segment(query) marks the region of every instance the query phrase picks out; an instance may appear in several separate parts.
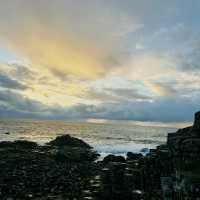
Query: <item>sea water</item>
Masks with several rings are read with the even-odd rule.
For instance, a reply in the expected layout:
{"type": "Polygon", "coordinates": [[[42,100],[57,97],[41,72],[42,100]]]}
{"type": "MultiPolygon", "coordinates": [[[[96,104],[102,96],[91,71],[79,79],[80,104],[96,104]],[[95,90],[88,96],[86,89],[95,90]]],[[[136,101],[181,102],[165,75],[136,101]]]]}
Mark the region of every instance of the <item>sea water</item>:
{"type": "Polygon", "coordinates": [[[78,122],[52,121],[45,121],[23,120],[0,120],[0,141],[27,140],[34,141],[40,144],[44,144],[54,139],[58,136],[66,134],[82,139],[89,144],[103,156],[110,154],[125,155],[129,151],[137,153],[157,146],[166,143],[167,133],[174,132],[178,129],[174,128],[153,126],[143,126],[135,125],[127,123],[100,123],[78,122]],[[10,134],[5,134],[7,132],[10,134]]]}

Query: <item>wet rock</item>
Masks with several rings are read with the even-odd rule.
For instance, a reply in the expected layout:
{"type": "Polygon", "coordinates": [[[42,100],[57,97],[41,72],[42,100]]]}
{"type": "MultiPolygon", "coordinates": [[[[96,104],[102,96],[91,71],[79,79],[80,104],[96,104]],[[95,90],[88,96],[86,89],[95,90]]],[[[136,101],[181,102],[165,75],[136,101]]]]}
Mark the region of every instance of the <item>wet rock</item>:
{"type": "Polygon", "coordinates": [[[132,193],[132,198],[135,200],[139,200],[143,199],[144,195],[144,192],[140,190],[133,190],[132,193]]]}
{"type": "Polygon", "coordinates": [[[127,160],[137,160],[141,158],[142,157],[144,157],[142,156],[144,155],[130,152],[127,152],[127,160]]]}
{"type": "Polygon", "coordinates": [[[37,148],[38,146],[38,144],[34,142],[30,141],[22,140],[16,140],[18,141],[14,141],[13,144],[15,146],[19,148],[30,149],[37,148]]]}
{"type": "Polygon", "coordinates": [[[200,129],[200,112],[196,112],[195,114],[195,118],[193,126],[193,129],[200,129]]]}
{"type": "Polygon", "coordinates": [[[47,144],[47,145],[61,147],[63,146],[76,147],[88,148],[91,149],[92,147],[83,141],[77,138],[73,137],[69,135],[62,135],[64,136],[59,136],[54,140],[48,143],[47,144]]]}
{"type": "Polygon", "coordinates": [[[59,161],[63,161],[70,160],[75,162],[78,161],[92,161],[96,160],[99,156],[99,154],[91,149],[79,147],[75,147],[63,146],[63,147],[58,149],[56,155],[56,160],[59,161]]]}
{"type": "Polygon", "coordinates": [[[5,200],[15,200],[13,198],[9,197],[5,200]]]}
{"type": "Polygon", "coordinates": [[[104,164],[105,163],[114,162],[120,162],[125,163],[126,161],[124,157],[122,156],[116,156],[111,154],[107,156],[103,159],[104,164]]]}
{"type": "Polygon", "coordinates": [[[0,142],[0,148],[5,148],[14,146],[13,145],[13,143],[9,141],[4,141],[0,142]]]}
{"type": "Polygon", "coordinates": [[[73,139],[77,145],[81,143],[81,147],[75,146],[64,146],[57,148],[57,146],[40,146],[33,142],[26,141],[4,142],[0,142],[0,199],[8,199],[10,198],[19,200],[24,199],[45,199],[63,199],[62,196],[66,199],[80,199],[81,190],[84,190],[90,177],[96,172],[96,165],[93,161],[97,154],[90,148],[79,141],[73,139]],[[57,158],[59,152],[63,151],[60,158],[57,158]],[[63,162],[60,162],[61,157],[64,158],[63,162]]]}
{"type": "Polygon", "coordinates": [[[16,200],[27,199],[41,200],[52,199],[72,199],[121,200],[146,199],[150,200],[155,199],[191,199],[198,199],[200,195],[200,124],[200,112],[195,114],[195,121],[193,126],[181,129],[174,133],[168,134],[167,144],[163,144],[154,149],[148,150],[148,154],[143,155],[130,152],[127,153],[127,160],[121,156],[109,155],[105,157],[103,161],[94,162],[98,155],[88,144],[79,139],[67,135],[58,137],[46,145],[42,147],[35,143],[26,141],[4,142],[0,142],[0,199],[16,200]]]}
{"type": "Polygon", "coordinates": [[[149,149],[147,148],[143,148],[140,152],[144,154],[147,154],[149,151],[149,149]]]}
{"type": "Polygon", "coordinates": [[[33,149],[38,147],[38,144],[34,142],[23,140],[19,140],[12,142],[8,141],[4,141],[0,142],[0,148],[8,148],[23,149],[33,149]]]}

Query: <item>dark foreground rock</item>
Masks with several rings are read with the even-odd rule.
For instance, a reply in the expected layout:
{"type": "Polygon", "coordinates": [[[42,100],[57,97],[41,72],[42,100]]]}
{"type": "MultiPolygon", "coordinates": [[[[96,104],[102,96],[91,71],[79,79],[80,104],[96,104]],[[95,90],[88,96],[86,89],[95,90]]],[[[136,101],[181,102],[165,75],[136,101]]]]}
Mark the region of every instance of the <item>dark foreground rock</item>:
{"type": "Polygon", "coordinates": [[[3,149],[3,148],[7,149],[11,148],[9,149],[14,149],[18,150],[22,149],[24,150],[29,149],[27,150],[34,149],[38,148],[38,147],[37,143],[29,141],[22,140],[18,140],[13,142],[7,141],[0,142],[0,148],[3,149]]]}
{"type": "Polygon", "coordinates": [[[143,156],[140,152],[139,154],[137,153],[127,152],[127,160],[137,160],[143,157],[143,156]]]}
{"type": "Polygon", "coordinates": [[[181,129],[174,133],[168,134],[167,144],[160,145],[155,149],[150,149],[149,153],[145,156],[140,155],[142,154],[127,153],[127,157],[126,162],[117,160],[112,156],[107,157],[102,170],[102,186],[101,199],[110,200],[108,199],[119,200],[145,200],[200,200],[200,112],[195,114],[195,118],[193,126],[181,129]]]}
{"type": "Polygon", "coordinates": [[[110,162],[123,162],[121,163],[125,162],[125,158],[122,156],[118,156],[110,154],[111,155],[106,156],[103,160],[103,163],[106,164],[110,162]]]}
{"type": "Polygon", "coordinates": [[[76,147],[80,148],[91,149],[92,147],[83,141],[77,138],[72,137],[69,135],[65,135],[61,136],[58,136],[55,140],[51,141],[48,143],[47,144],[47,145],[59,147],[67,146],[70,147],[76,147]]]}
{"type": "Polygon", "coordinates": [[[45,145],[47,146],[38,146],[36,143],[27,141],[3,142],[0,143],[0,199],[3,200],[32,199],[80,199],[81,194],[91,178],[96,174],[97,166],[93,161],[99,156],[90,146],[78,139],[68,136],[62,136],[49,143],[53,146],[45,145]]]}
{"type": "Polygon", "coordinates": [[[59,137],[44,146],[39,146],[35,143],[26,141],[4,142],[0,142],[0,199],[5,200],[31,199],[38,200],[49,200],[53,199],[58,200],[127,200],[200,200],[200,113],[195,113],[195,121],[193,126],[178,130],[176,133],[169,133],[167,143],[159,146],[155,149],[150,149],[147,155],[137,154],[130,152],[127,153],[127,159],[121,156],[109,155],[102,161],[95,161],[99,155],[87,144],[81,140],[72,137],[68,135],[59,137]]]}

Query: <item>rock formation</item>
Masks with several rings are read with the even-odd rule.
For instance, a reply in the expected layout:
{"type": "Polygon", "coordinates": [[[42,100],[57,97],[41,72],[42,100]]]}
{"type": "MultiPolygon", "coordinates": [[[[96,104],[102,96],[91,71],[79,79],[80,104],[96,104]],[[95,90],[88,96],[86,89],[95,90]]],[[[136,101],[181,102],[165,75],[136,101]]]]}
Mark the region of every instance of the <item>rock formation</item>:
{"type": "Polygon", "coordinates": [[[97,165],[93,162],[99,155],[87,144],[79,139],[68,136],[62,136],[49,143],[51,145],[40,146],[33,142],[26,141],[4,142],[0,142],[0,199],[5,200],[19,200],[32,199],[36,200],[67,199],[81,199],[82,192],[87,185],[89,181],[96,173],[97,165]]]}
{"type": "Polygon", "coordinates": [[[46,200],[115,200],[200,200],[200,112],[196,112],[193,126],[181,129],[174,133],[169,133],[167,143],[159,146],[155,149],[150,149],[149,153],[145,156],[128,152],[126,160],[123,156],[108,155],[103,161],[94,161],[98,158],[98,154],[86,143],[79,139],[67,135],[58,137],[44,146],[40,146],[33,142],[24,141],[6,142],[0,142],[0,199],[5,200],[22,200],[20,199],[46,200]]]}
{"type": "Polygon", "coordinates": [[[195,118],[193,127],[194,129],[198,129],[199,131],[200,127],[200,112],[196,112],[195,114],[195,118]]]}

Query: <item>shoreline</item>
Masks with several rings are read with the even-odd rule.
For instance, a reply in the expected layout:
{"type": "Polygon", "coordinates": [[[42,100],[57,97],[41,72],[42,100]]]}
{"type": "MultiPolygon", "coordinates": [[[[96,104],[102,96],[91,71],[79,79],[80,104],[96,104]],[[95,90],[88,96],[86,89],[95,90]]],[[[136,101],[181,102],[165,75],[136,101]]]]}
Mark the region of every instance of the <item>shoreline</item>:
{"type": "MultiPolygon", "coordinates": [[[[135,147],[131,148],[127,148],[125,144],[119,148],[113,149],[112,151],[112,147],[111,147],[108,145],[103,145],[93,146],[90,144],[95,151],[99,154],[101,158],[99,159],[103,160],[103,158],[111,154],[117,156],[123,156],[125,159],[128,152],[132,152],[136,154],[142,153],[144,157],[148,152],[149,154],[150,149],[156,149],[156,147],[160,145],[165,144],[164,142],[157,145],[154,144],[154,145],[149,144],[145,146],[144,147],[142,143],[141,146],[141,147],[136,148],[135,146],[139,145],[137,144],[135,144],[131,145],[135,147]],[[103,148],[100,146],[104,146],[103,148]]],[[[2,142],[12,142],[19,141],[17,140],[0,140],[0,144],[2,142]]],[[[43,147],[48,143],[41,143],[34,142],[39,146],[43,147]]],[[[22,138],[21,139],[18,140],[21,141],[33,142],[35,141],[30,140],[26,140],[22,138]]],[[[81,138],[80,138],[76,137],[76,138],[85,141],[81,138]]]]}
{"type": "Polygon", "coordinates": [[[119,155],[110,154],[99,160],[100,156],[96,150],[82,140],[68,135],[58,136],[57,138],[42,146],[30,141],[16,141],[10,142],[8,141],[0,142],[0,199],[11,200],[20,200],[24,199],[41,200],[79,200],[89,199],[98,200],[128,200],[139,199],[137,200],[170,199],[172,200],[179,199],[197,200],[200,195],[200,161],[199,157],[200,149],[200,112],[195,114],[195,121],[193,126],[181,129],[174,133],[169,133],[167,139],[166,143],[158,146],[154,149],[150,149],[145,155],[141,153],[127,152],[126,157],[119,155]]]}

